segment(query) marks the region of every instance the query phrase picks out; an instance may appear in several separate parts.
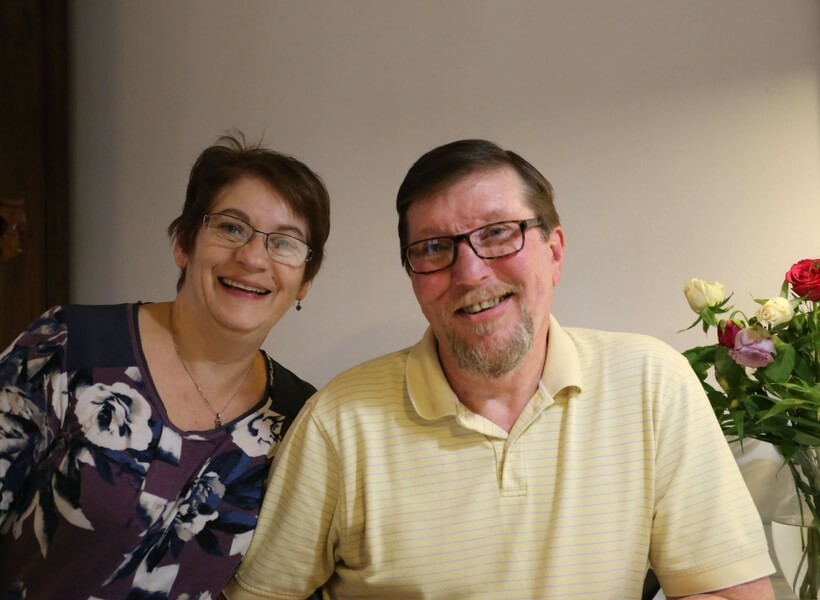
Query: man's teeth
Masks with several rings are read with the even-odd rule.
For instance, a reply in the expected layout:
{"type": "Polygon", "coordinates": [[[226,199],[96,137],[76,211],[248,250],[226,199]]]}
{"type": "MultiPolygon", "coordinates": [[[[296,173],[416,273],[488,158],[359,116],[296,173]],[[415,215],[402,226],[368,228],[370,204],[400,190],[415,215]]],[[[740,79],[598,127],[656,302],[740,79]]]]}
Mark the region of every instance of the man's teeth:
{"type": "Polygon", "coordinates": [[[497,305],[501,302],[501,298],[494,298],[496,299],[486,300],[482,302],[467,306],[462,308],[463,311],[469,314],[474,314],[479,312],[493,307],[497,305]]]}
{"type": "Polygon", "coordinates": [[[257,294],[262,295],[267,294],[268,290],[247,286],[238,282],[228,279],[224,278],[220,278],[221,283],[226,286],[235,288],[240,290],[257,294]]]}

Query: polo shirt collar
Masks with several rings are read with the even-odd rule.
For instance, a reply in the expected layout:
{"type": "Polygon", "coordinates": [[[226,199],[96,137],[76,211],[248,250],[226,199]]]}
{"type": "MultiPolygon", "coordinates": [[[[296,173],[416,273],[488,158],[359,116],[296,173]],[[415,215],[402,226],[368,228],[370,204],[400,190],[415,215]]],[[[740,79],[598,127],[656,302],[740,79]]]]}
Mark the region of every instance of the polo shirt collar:
{"type": "Polygon", "coordinates": [[[544,371],[542,375],[541,384],[549,395],[554,398],[567,388],[575,388],[580,392],[582,388],[582,381],[581,366],[577,348],[571,336],[560,326],[555,318],[551,315],[548,342],[548,347],[544,371]]]}
{"type": "MultiPolygon", "coordinates": [[[[436,340],[432,330],[428,327],[420,341],[411,348],[407,361],[406,380],[409,397],[419,417],[429,420],[434,420],[449,416],[458,416],[459,402],[444,374],[438,357],[436,340]]],[[[580,364],[577,349],[572,339],[551,315],[546,362],[539,388],[535,395],[539,397],[545,409],[561,391],[567,388],[576,388],[580,391],[582,382],[580,364]]]]}

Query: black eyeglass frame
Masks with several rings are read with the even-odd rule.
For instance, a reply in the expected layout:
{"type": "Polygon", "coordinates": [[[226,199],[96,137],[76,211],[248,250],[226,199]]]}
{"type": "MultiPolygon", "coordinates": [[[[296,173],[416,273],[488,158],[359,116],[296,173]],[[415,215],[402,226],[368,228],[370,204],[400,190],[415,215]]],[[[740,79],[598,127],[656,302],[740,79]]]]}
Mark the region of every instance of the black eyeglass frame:
{"type": "Polygon", "coordinates": [[[211,230],[209,224],[211,217],[216,215],[233,219],[247,225],[252,231],[252,235],[248,236],[244,243],[235,247],[244,246],[252,240],[254,234],[259,234],[263,236],[265,243],[266,252],[272,261],[289,266],[300,267],[311,259],[313,255],[313,250],[306,241],[289,234],[278,232],[266,232],[256,229],[249,223],[243,219],[235,215],[222,212],[205,213],[202,220],[202,224],[207,230],[211,230]],[[295,264],[283,262],[272,256],[268,246],[268,241],[271,235],[285,237],[297,241],[306,247],[306,256],[301,263],[295,264]]]}
{"type": "Polygon", "coordinates": [[[476,256],[484,260],[491,260],[508,257],[516,254],[522,250],[526,239],[525,232],[528,228],[537,227],[544,229],[544,223],[540,216],[527,219],[517,220],[506,220],[487,224],[467,232],[450,236],[435,236],[418,240],[406,245],[402,249],[404,264],[411,272],[421,275],[425,275],[435,273],[451,267],[457,259],[460,242],[465,240],[476,256]],[[473,244],[470,236],[486,228],[509,223],[516,223],[521,232],[521,246],[512,252],[496,256],[483,256],[473,244]],[[413,266],[408,255],[408,251],[412,246],[422,243],[433,240],[453,240],[452,258],[447,265],[430,271],[417,271],[413,266]]]}

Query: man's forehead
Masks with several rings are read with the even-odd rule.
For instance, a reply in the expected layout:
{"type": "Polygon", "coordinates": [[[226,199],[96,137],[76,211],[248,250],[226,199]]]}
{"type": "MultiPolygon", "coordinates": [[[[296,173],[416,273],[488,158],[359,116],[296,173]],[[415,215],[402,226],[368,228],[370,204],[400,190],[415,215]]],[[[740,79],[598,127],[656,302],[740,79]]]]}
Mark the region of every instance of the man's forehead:
{"type": "Polygon", "coordinates": [[[430,190],[424,197],[429,198],[457,189],[465,189],[491,182],[497,183],[502,181],[514,189],[523,189],[524,183],[517,171],[511,165],[499,165],[488,167],[478,167],[461,173],[455,174],[430,190]]]}
{"type": "MultiPolygon", "coordinates": [[[[443,185],[413,202],[408,208],[407,216],[409,225],[425,220],[429,217],[440,218],[441,214],[458,214],[466,217],[473,216],[478,219],[498,217],[506,218],[511,210],[516,212],[519,207],[526,206],[525,189],[523,183],[515,170],[508,167],[490,169],[486,169],[466,174],[443,185]]],[[[514,217],[518,218],[517,211],[514,217]]]]}

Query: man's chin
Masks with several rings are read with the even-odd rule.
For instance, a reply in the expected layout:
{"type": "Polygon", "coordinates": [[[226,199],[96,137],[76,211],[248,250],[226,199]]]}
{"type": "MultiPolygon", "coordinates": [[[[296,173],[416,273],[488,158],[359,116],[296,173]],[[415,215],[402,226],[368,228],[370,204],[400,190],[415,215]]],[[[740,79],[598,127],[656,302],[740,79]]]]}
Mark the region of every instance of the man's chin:
{"type": "Polygon", "coordinates": [[[450,337],[450,346],[452,354],[458,367],[468,373],[478,376],[495,379],[507,374],[519,365],[528,352],[531,345],[531,339],[526,336],[515,336],[511,339],[506,339],[502,341],[485,339],[478,343],[468,342],[460,338],[450,337]]]}
{"type": "Polygon", "coordinates": [[[462,335],[453,328],[448,328],[447,336],[451,351],[457,366],[466,372],[477,376],[495,379],[507,374],[520,364],[532,348],[533,336],[533,321],[528,312],[524,311],[521,318],[509,327],[502,327],[502,323],[497,320],[489,321],[475,325],[462,335]]]}

